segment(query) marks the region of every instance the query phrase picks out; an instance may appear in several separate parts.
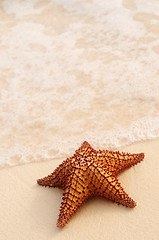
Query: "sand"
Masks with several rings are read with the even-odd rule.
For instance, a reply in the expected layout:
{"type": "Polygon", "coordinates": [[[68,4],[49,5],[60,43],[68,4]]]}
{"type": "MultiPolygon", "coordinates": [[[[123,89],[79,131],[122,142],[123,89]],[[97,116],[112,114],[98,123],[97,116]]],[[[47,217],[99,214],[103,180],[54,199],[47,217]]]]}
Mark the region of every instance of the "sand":
{"type": "Polygon", "coordinates": [[[47,175],[53,171],[63,159],[52,160],[54,161],[32,163],[14,167],[5,168],[0,170],[0,191],[1,195],[0,214],[1,223],[0,226],[0,239],[7,240],[26,240],[30,239],[35,240],[80,239],[86,240],[91,239],[110,239],[114,240],[121,239],[137,240],[141,239],[148,240],[152,239],[154,240],[158,239],[159,233],[158,225],[159,223],[159,202],[158,198],[159,192],[158,184],[159,178],[159,139],[154,140],[146,141],[133,144],[119,149],[119,150],[129,152],[145,152],[145,158],[143,162],[125,171],[118,176],[119,180],[126,191],[137,202],[137,206],[132,209],[127,208],[114,204],[110,201],[98,198],[93,198],[87,201],[84,206],[80,209],[63,229],[57,229],[56,223],[62,196],[62,190],[51,188],[42,188],[36,184],[36,179],[40,178],[47,175]]]}
{"type": "Polygon", "coordinates": [[[67,1],[45,0],[27,1],[17,0],[13,1],[3,0],[0,4],[0,91],[0,165],[9,163],[16,164],[27,161],[33,162],[13,167],[6,166],[0,170],[0,240],[69,240],[142,240],[159,240],[159,186],[159,139],[154,137],[159,136],[159,86],[158,76],[159,70],[159,46],[158,42],[159,30],[158,1],[148,1],[119,0],[111,1],[85,0],[67,1]],[[144,161],[119,175],[119,180],[127,193],[137,202],[137,206],[133,209],[126,208],[100,198],[93,198],[88,200],[63,229],[57,229],[56,223],[62,198],[62,190],[51,188],[42,188],[36,184],[36,180],[51,173],[65,158],[60,156],[66,155],[75,150],[84,139],[100,148],[109,147],[116,150],[117,145],[123,146],[132,142],[137,142],[118,150],[135,153],[144,152],[145,157],[144,161]],[[140,140],[153,138],[155,139],[138,142],[140,140]],[[53,161],[47,161],[50,157],[54,157],[53,161]],[[45,160],[34,163],[33,160],[45,160]]]}

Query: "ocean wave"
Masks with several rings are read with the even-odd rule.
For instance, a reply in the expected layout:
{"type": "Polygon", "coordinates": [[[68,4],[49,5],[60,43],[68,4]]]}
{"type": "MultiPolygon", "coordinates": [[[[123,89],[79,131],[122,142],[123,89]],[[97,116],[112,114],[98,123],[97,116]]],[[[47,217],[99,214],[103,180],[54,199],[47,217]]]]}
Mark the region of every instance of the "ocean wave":
{"type": "Polygon", "coordinates": [[[158,1],[149,2],[130,0],[116,1],[92,0],[60,1],[55,0],[45,1],[20,1],[16,0],[12,3],[8,0],[4,0],[0,5],[1,10],[0,15],[1,22],[0,33],[0,75],[0,165],[14,165],[29,162],[52,159],[69,156],[85,140],[89,141],[95,148],[115,148],[141,140],[151,139],[159,136],[159,48],[159,26],[158,1]]]}

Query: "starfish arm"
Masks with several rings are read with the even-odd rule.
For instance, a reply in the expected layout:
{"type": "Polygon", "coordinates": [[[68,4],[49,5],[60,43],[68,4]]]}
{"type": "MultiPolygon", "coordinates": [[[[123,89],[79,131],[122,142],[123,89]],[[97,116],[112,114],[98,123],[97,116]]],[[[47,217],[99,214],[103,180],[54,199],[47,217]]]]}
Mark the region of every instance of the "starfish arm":
{"type": "Polygon", "coordinates": [[[57,187],[64,189],[66,184],[66,179],[69,175],[70,174],[69,171],[69,165],[68,163],[69,159],[67,159],[67,160],[60,164],[54,171],[54,172],[47,176],[41,179],[39,179],[38,178],[37,183],[42,186],[57,187]]]}
{"type": "Polygon", "coordinates": [[[132,208],[136,206],[136,202],[128,196],[128,195],[121,186],[119,182],[116,177],[117,176],[110,175],[109,177],[105,178],[104,177],[103,183],[98,190],[98,194],[103,197],[111,200],[119,204],[123,204],[121,205],[132,208]]]}
{"type": "Polygon", "coordinates": [[[90,144],[86,141],[84,141],[80,148],[75,151],[76,156],[77,155],[83,156],[87,157],[85,156],[89,156],[89,155],[92,151],[96,152],[97,151],[93,149],[90,144]]]}
{"type": "Polygon", "coordinates": [[[88,190],[84,184],[84,181],[81,175],[80,178],[78,174],[79,170],[78,168],[77,170],[75,170],[70,181],[70,182],[66,188],[64,193],[63,196],[59,216],[57,223],[57,226],[61,228],[65,226],[68,221],[82,205],[87,199],[88,197],[88,190]],[[77,178],[75,177],[77,176],[77,178]],[[77,172],[77,175],[76,174],[77,172]]]}
{"type": "Polygon", "coordinates": [[[108,165],[113,169],[111,170],[115,173],[118,173],[124,170],[125,169],[137,164],[138,163],[143,160],[144,156],[144,153],[135,154],[125,153],[116,152],[110,151],[104,151],[104,156],[108,165]]]}

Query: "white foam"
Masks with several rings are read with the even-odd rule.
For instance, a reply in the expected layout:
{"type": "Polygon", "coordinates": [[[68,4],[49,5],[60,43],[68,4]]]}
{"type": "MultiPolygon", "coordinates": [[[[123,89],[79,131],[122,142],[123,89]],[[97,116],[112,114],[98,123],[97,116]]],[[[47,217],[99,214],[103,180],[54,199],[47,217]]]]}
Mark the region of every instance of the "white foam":
{"type": "Polygon", "coordinates": [[[159,23],[158,6],[157,2],[134,1],[134,7],[125,7],[120,0],[110,1],[99,0],[90,2],[82,0],[70,1],[46,1],[44,5],[41,0],[31,1],[14,1],[4,0],[1,4],[3,10],[2,23],[4,27],[0,39],[0,69],[1,73],[0,89],[0,162],[1,166],[6,164],[13,165],[31,161],[45,160],[68,156],[74,152],[85,139],[95,147],[106,148],[114,148],[137,141],[155,138],[159,136],[159,80],[158,76],[159,70],[159,45],[157,25],[159,23]]]}

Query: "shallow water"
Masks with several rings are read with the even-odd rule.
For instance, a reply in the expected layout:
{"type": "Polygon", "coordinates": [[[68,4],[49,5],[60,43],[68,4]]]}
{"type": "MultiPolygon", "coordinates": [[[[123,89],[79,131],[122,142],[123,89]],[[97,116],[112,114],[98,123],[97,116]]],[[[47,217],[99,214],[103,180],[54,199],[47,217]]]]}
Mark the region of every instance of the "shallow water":
{"type": "Polygon", "coordinates": [[[25,1],[19,0],[3,0],[0,4],[0,129],[0,165],[12,165],[30,161],[35,161],[53,159],[59,157],[65,157],[72,153],[85,139],[96,148],[107,148],[112,149],[141,140],[154,138],[159,136],[159,4],[157,0],[150,1],[138,0],[109,1],[101,0],[66,0],[25,1]]]}

